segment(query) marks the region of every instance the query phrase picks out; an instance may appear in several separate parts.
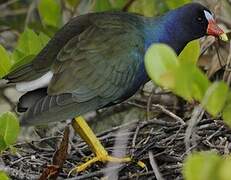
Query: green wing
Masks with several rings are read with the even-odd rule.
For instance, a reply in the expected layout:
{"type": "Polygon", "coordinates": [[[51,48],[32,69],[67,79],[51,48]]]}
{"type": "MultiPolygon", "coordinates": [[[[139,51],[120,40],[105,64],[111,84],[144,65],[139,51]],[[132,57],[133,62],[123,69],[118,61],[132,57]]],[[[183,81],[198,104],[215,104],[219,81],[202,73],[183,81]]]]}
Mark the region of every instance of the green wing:
{"type": "Polygon", "coordinates": [[[143,60],[144,52],[144,40],[140,31],[138,31],[133,25],[127,25],[119,20],[104,20],[106,19],[96,21],[83,32],[70,40],[62,49],[58,55],[56,60],[52,67],[54,75],[48,89],[48,95],[57,95],[65,93],[72,93],[77,102],[84,102],[96,97],[106,99],[113,101],[122,96],[128,89],[132,87],[136,74],[143,60]]]}

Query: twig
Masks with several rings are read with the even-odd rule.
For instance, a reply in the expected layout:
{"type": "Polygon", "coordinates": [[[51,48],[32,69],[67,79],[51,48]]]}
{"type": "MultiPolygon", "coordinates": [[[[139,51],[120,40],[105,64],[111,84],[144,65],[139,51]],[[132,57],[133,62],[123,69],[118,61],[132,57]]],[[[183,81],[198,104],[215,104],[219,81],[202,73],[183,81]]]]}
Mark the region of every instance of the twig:
{"type": "Polygon", "coordinates": [[[152,103],[152,98],[154,94],[154,89],[153,89],[148,99],[147,104],[147,120],[150,120],[150,111],[152,103]]]}
{"type": "Polygon", "coordinates": [[[23,9],[18,9],[13,11],[2,13],[4,14],[0,14],[0,18],[3,18],[9,16],[15,16],[25,14],[27,13],[27,9],[25,8],[21,8],[23,9]]]}
{"type": "Polygon", "coordinates": [[[109,172],[111,172],[118,169],[122,167],[121,165],[118,165],[108,168],[103,169],[99,171],[93,172],[79,176],[72,178],[65,179],[68,180],[78,180],[91,179],[93,177],[101,176],[106,173],[109,172]]]}
{"type": "Polygon", "coordinates": [[[151,106],[158,108],[164,113],[168,115],[179,122],[183,125],[185,125],[185,124],[184,120],[170,111],[168,110],[164,107],[158,104],[155,104],[151,106]]]}
{"type": "Polygon", "coordinates": [[[122,9],[122,11],[128,11],[129,7],[133,4],[135,0],[129,0],[122,9]]]}
{"type": "Polygon", "coordinates": [[[164,180],[162,176],[156,163],[154,159],[154,156],[152,152],[150,151],[148,152],[149,156],[149,160],[153,170],[155,174],[156,179],[159,180],[164,180]]]}
{"type": "Polygon", "coordinates": [[[185,140],[186,151],[189,153],[190,152],[191,140],[190,140],[192,136],[195,132],[194,133],[194,129],[198,122],[201,120],[204,113],[204,111],[200,104],[199,106],[197,106],[194,110],[192,114],[192,118],[189,120],[189,124],[187,130],[186,128],[185,138],[184,142],[185,140]]]}
{"type": "Polygon", "coordinates": [[[16,2],[20,0],[10,0],[8,1],[7,1],[4,3],[0,5],[0,9],[3,9],[12,4],[16,3],[16,2]]]}
{"type": "Polygon", "coordinates": [[[4,171],[5,172],[11,177],[17,179],[23,180],[27,180],[38,179],[38,176],[37,175],[27,174],[29,173],[24,173],[21,171],[5,166],[0,166],[0,170],[4,171]]]}

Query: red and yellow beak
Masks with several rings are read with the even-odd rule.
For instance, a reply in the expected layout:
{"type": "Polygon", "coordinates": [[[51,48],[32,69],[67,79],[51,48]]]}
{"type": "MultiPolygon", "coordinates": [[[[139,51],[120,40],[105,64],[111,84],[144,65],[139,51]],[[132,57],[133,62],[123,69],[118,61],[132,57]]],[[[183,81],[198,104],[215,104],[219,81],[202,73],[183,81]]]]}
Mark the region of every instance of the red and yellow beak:
{"type": "Polygon", "coordinates": [[[224,41],[228,41],[228,38],[225,32],[219,27],[215,21],[216,20],[211,19],[207,22],[210,22],[208,23],[207,34],[210,35],[211,35],[215,37],[219,37],[220,39],[224,41]]]}

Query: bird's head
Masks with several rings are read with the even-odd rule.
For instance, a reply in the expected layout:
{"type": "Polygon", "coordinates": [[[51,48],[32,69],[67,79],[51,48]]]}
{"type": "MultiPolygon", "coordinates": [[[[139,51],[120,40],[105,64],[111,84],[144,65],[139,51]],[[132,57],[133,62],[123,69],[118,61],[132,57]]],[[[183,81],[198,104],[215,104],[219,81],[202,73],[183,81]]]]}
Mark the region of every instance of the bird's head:
{"type": "Polygon", "coordinates": [[[224,41],[228,41],[228,37],[227,36],[222,29],[218,26],[212,13],[209,9],[198,3],[191,3],[175,10],[175,14],[176,12],[178,18],[177,18],[175,23],[181,23],[182,30],[180,31],[186,31],[187,35],[192,39],[196,39],[202,37],[206,35],[210,35],[215,37],[219,37],[220,39],[224,41]]]}

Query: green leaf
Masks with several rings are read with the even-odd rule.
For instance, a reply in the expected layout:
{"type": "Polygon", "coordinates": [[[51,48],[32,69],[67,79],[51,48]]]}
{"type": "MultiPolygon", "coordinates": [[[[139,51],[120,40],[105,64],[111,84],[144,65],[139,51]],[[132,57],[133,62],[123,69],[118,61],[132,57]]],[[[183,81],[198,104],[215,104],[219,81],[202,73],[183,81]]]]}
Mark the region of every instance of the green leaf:
{"type": "Polygon", "coordinates": [[[51,38],[42,32],[40,32],[39,35],[39,39],[41,43],[41,48],[40,46],[39,52],[44,46],[45,48],[45,46],[48,42],[50,39],[51,38]]]}
{"type": "Polygon", "coordinates": [[[3,46],[1,44],[0,47],[0,63],[1,61],[0,66],[0,78],[1,78],[8,73],[9,73],[9,71],[12,65],[12,61],[11,61],[7,52],[3,46]]]}
{"type": "Polygon", "coordinates": [[[35,55],[41,50],[42,46],[42,45],[41,41],[39,37],[35,32],[28,28],[26,28],[24,32],[22,34],[19,39],[16,47],[14,51],[12,56],[13,56],[14,61],[17,62],[22,59],[29,55],[35,55]]]}
{"type": "Polygon", "coordinates": [[[95,0],[95,4],[94,9],[96,12],[106,11],[112,9],[112,7],[109,1],[107,0],[95,0]]]}
{"type": "Polygon", "coordinates": [[[38,36],[35,32],[28,28],[27,27],[20,37],[16,47],[11,57],[14,61],[15,62],[12,67],[11,70],[15,69],[18,67],[28,63],[38,54],[47,43],[48,42],[50,38],[45,34],[41,32],[38,36]]]}
{"type": "Polygon", "coordinates": [[[2,149],[3,150],[7,148],[8,147],[4,139],[4,136],[0,134],[0,153],[2,149]]]}
{"type": "Polygon", "coordinates": [[[230,180],[231,178],[231,156],[229,156],[225,158],[220,166],[218,173],[219,177],[218,179],[221,180],[230,180]]]}
{"type": "Polygon", "coordinates": [[[215,82],[209,87],[202,102],[202,104],[205,108],[211,115],[216,116],[221,112],[225,104],[227,96],[228,96],[228,91],[229,89],[226,83],[222,82],[215,82]]]}
{"type": "Polygon", "coordinates": [[[38,6],[39,13],[42,19],[43,23],[47,25],[56,27],[60,27],[62,23],[61,24],[62,20],[61,11],[61,7],[57,0],[40,0],[40,2],[38,6]]]}
{"type": "Polygon", "coordinates": [[[180,61],[186,62],[190,62],[194,64],[196,64],[198,60],[200,53],[200,45],[199,40],[194,40],[187,44],[187,45],[184,49],[180,54],[178,58],[179,58],[180,61]]]}
{"type": "Polygon", "coordinates": [[[170,9],[174,9],[183,5],[191,2],[191,0],[164,0],[164,1],[168,6],[170,9]]]}
{"type": "Polygon", "coordinates": [[[192,83],[193,81],[191,89],[192,93],[194,99],[199,101],[201,102],[203,98],[204,97],[207,90],[211,83],[210,82],[206,75],[197,67],[192,65],[191,67],[193,67],[193,71],[194,71],[192,79],[192,83]]]}
{"type": "Polygon", "coordinates": [[[229,92],[229,94],[227,96],[226,103],[222,113],[222,116],[225,122],[225,123],[229,125],[230,128],[231,126],[231,92],[229,92]]]}
{"type": "Polygon", "coordinates": [[[154,0],[137,0],[133,2],[129,9],[130,12],[132,12],[144,15],[145,16],[152,17],[157,14],[158,10],[156,6],[156,4],[154,0]]]}
{"type": "Polygon", "coordinates": [[[9,180],[9,178],[6,174],[5,172],[1,171],[0,172],[0,179],[3,180],[9,180]]]}
{"type": "Polygon", "coordinates": [[[195,153],[191,155],[188,156],[184,164],[183,171],[183,173],[185,180],[218,180],[218,174],[216,173],[219,166],[222,161],[222,160],[216,153],[210,152],[202,152],[198,153],[195,153]]]}
{"type": "Polygon", "coordinates": [[[209,83],[208,79],[194,64],[186,62],[181,62],[179,67],[175,69],[174,73],[173,73],[175,77],[175,84],[172,90],[178,95],[189,101],[192,101],[193,99],[197,100],[201,100],[203,97],[209,85],[209,83]]]}
{"type": "Polygon", "coordinates": [[[179,64],[175,53],[171,48],[164,44],[153,44],[147,51],[145,55],[145,66],[147,73],[152,80],[159,85],[164,87],[171,88],[175,82],[174,77],[171,72],[176,68],[180,65],[179,64]]]}
{"type": "MultiPolygon", "coordinates": [[[[3,140],[6,145],[8,146],[12,144],[16,141],[20,130],[19,123],[18,119],[16,117],[13,113],[9,112],[5,113],[0,116],[0,140],[3,140]]],[[[0,150],[4,150],[2,149],[0,149],[0,150]]],[[[0,144],[2,144],[1,142],[0,144]]]]}
{"type": "Polygon", "coordinates": [[[128,1],[122,0],[112,0],[114,1],[110,1],[113,8],[116,9],[122,9],[125,5],[127,2],[128,1]]]}

